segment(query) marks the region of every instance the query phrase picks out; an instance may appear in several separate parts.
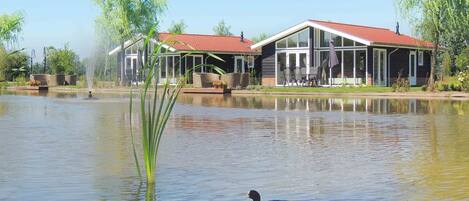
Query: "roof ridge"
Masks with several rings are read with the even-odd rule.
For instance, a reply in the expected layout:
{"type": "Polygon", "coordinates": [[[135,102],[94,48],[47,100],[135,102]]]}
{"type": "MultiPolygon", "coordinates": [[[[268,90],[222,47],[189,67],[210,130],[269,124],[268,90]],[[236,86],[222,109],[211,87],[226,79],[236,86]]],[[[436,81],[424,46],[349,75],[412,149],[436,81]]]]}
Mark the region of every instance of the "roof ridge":
{"type": "MultiPolygon", "coordinates": [[[[234,35],[228,36],[215,35],[209,34],[202,34],[188,33],[184,33],[182,34],[174,34],[177,35],[187,35],[202,36],[220,37],[225,37],[240,38],[241,36],[234,35]]],[[[158,34],[170,34],[172,33],[166,32],[161,32],[158,34]]]]}
{"type": "Polygon", "coordinates": [[[390,31],[391,29],[379,27],[369,26],[364,25],[360,25],[345,23],[329,21],[319,20],[310,19],[310,21],[317,22],[329,23],[343,25],[359,27],[369,28],[376,29],[388,30],[390,31]]]}

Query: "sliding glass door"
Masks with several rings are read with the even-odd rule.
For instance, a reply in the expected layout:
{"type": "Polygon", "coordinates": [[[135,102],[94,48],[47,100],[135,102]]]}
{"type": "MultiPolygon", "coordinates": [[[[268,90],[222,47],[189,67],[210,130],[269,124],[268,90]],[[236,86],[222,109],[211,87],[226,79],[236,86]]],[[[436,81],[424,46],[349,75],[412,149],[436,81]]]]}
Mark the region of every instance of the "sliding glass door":
{"type": "Polygon", "coordinates": [[[277,70],[276,71],[277,85],[294,85],[302,79],[308,77],[309,71],[309,53],[306,51],[283,51],[285,52],[280,52],[276,54],[277,59],[276,66],[277,70]]]}
{"type": "Polygon", "coordinates": [[[163,83],[167,81],[171,84],[175,84],[180,76],[181,76],[181,67],[180,63],[181,63],[179,55],[169,55],[165,56],[161,56],[161,64],[160,66],[161,68],[159,72],[160,83],[163,83]]]}
{"type": "Polygon", "coordinates": [[[384,49],[373,49],[373,85],[378,86],[386,86],[387,84],[387,51],[384,49]]]}

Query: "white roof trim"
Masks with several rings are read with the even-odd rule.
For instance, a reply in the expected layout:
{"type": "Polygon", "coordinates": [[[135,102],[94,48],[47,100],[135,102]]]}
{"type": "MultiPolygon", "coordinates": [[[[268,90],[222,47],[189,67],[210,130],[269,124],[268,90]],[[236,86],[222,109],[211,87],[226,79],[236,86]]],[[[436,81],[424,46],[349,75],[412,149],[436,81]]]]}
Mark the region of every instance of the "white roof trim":
{"type": "Polygon", "coordinates": [[[308,20],[304,22],[290,28],[275,35],[262,41],[251,46],[251,49],[256,49],[283,38],[294,33],[299,31],[307,27],[312,27],[328,32],[332,33],[336,35],[344,37],[369,46],[371,45],[371,42],[362,38],[345,33],[325,26],[319,24],[308,20]]]}
{"type": "MultiPolygon", "coordinates": [[[[140,40],[144,39],[145,38],[141,35],[139,35],[134,39],[129,40],[124,43],[124,48],[126,48],[132,45],[140,40]]],[[[176,52],[177,50],[169,45],[163,44],[162,47],[172,52],[176,52]]],[[[119,45],[119,46],[109,52],[108,55],[112,55],[120,51],[121,49],[121,45],[119,45]]],[[[152,39],[151,37],[150,42],[157,44],[161,44],[161,43],[153,38],[152,39]]]]}

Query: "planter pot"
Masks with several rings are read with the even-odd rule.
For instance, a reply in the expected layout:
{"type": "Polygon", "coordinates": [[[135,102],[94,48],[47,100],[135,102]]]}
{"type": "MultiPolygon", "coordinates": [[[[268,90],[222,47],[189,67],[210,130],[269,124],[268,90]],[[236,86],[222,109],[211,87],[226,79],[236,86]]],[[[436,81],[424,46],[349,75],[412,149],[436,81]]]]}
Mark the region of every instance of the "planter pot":
{"type": "Polygon", "coordinates": [[[49,85],[49,79],[50,75],[48,74],[34,74],[30,76],[30,80],[39,81],[40,83],[40,85],[49,85]]]}
{"type": "Polygon", "coordinates": [[[77,77],[76,75],[66,75],[65,78],[65,84],[68,85],[76,85],[77,77]]]}
{"type": "Polygon", "coordinates": [[[241,74],[239,73],[229,73],[221,76],[221,80],[225,83],[227,88],[230,89],[234,89],[240,85],[241,74]]]}
{"type": "Polygon", "coordinates": [[[192,78],[193,77],[192,81],[194,89],[195,88],[200,88],[202,87],[201,74],[199,73],[193,73],[193,74],[192,78]]]}
{"type": "Polygon", "coordinates": [[[241,88],[245,89],[249,84],[250,78],[249,73],[245,73],[241,74],[240,84],[241,88]]]}

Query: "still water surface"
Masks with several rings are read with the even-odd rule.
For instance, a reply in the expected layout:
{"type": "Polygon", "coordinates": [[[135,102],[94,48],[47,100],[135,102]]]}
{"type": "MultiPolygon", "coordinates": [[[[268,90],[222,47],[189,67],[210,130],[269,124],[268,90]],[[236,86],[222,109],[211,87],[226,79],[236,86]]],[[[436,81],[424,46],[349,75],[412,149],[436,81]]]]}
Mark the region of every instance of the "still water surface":
{"type": "MultiPolygon", "coordinates": [[[[160,153],[155,191],[157,200],[246,200],[246,193],[251,189],[256,189],[267,199],[320,200],[469,200],[469,102],[453,100],[377,99],[341,98],[231,96],[182,96],[168,125],[160,153]]],[[[148,192],[145,186],[139,184],[130,148],[128,98],[124,95],[98,95],[101,99],[94,101],[84,101],[85,94],[65,94],[59,93],[37,94],[10,93],[0,95],[0,200],[145,200],[148,192]]]]}

